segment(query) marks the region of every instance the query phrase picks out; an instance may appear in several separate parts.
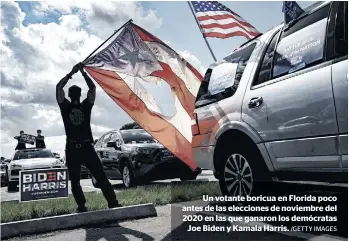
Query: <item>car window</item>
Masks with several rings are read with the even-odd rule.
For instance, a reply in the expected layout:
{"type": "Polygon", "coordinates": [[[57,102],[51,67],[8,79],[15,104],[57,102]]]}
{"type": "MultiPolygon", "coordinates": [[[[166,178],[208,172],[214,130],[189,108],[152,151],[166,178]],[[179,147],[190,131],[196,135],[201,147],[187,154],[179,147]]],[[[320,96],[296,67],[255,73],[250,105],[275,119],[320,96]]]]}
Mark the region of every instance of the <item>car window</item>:
{"type": "Polygon", "coordinates": [[[110,141],[111,133],[107,134],[106,134],[103,139],[101,145],[103,146],[101,147],[106,147],[108,142],[110,141]]]}
{"type": "Polygon", "coordinates": [[[144,143],[157,143],[157,142],[151,135],[144,131],[141,132],[137,131],[129,131],[127,132],[121,132],[121,135],[123,140],[125,144],[129,144],[144,143]]]}
{"type": "Polygon", "coordinates": [[[103,140],[105,136],[101,136],[103,137],[100,137],[95,145],[95,148],[101,148],[102,146],[103,140]]]}
{"type": "Polygon", "coordinates": [[[273,61],[273,67],[272,78],[277,78],[287,74],[293,73],[302,69],[313,66],[322,62],[324,58],[324,51],[326,35],[327,21],[327,16],[328,18],[330,3],[328,5],[301,19],[288,29],[285,29],[282,33],[274,54],[273,61]]]}
{"type": "Polygon", "coordinates": [[[46,150],[28,150],[24,151],[20,151],[15,153],[13,160],[29,159],[36,158],[52,158],[54,157],[50,150],[46,150]]]}
{"type": "Polygon", "coordinates": [[[205,75],[198,92],[196,100],[195,107],[200,107],[229,97],[233,95],[236,91],[238,87],[246,66],[251,55],[257,43],[254,43],[250,45],[243,48],[224,58],[224,61],[217,63],[206,71],[205,75]]]}
{"type": "Polygon", "coordinates": [[[340,57],[348,55],[348,9],[347,2],[339,2],[338,10],[336,18],[335,37],[335,57],[340,57]]]}
{"type": "Polygon", "coordinates": [[[114,132],[114,134],[113,132],[110,138],[109,142],[115,142],[120,139],[118,133],[114,132]]]}
{"type": "Polygon", "coordinates": [[[270,80],[271,74],[271,69],[273,60],[274,52],[277,40],[279,36],[280,32],[277,32],[273,37],[269,44],[265,53],[263,59],[259,68],[259,72],[253,84],[254,85],[262,84],[263,83],[270,80]]]}

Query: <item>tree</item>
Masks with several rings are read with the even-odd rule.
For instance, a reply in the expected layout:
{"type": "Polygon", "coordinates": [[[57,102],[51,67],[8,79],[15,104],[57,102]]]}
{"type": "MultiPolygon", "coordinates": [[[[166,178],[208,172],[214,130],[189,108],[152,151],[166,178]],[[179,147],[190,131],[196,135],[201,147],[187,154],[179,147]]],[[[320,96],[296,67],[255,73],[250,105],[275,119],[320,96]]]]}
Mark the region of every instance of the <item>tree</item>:
{"type": "Polygon", "coordinates": [[[132,123],[128,123],[124,125],[119,129],[121,130],[136,129],[141,129],[143,128],[139,126],[138,123],[134,122],[130,122],[132,123]]]}

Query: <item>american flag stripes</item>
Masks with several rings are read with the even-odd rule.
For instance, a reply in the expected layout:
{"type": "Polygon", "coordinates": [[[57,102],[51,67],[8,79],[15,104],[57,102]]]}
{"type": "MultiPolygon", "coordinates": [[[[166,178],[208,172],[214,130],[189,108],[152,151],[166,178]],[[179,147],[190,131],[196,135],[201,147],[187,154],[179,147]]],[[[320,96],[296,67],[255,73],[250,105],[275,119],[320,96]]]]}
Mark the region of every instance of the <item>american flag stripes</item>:
{"type": "Polygon", "coordinates": [[[227,38],[234,36],[242,36],[250,39],[260,34],[253,26],[237,14],[222,4],[216,1],[192,1],[191,3],[195,12],[196,17],[205,37],[227,38]]]}

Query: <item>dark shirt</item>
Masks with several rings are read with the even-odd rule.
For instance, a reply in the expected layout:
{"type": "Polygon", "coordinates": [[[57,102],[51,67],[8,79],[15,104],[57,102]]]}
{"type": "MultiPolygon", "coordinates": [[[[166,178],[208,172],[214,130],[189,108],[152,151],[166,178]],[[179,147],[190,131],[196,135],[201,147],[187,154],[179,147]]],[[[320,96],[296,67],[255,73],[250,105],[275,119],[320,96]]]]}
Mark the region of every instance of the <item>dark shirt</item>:
{"type": "Polygon", "coordinates": [[[46,148],[45,142],[44,140],[44,136],[37,136],[36,139],[36,148],[46,148]]]}
{"type": "Polygon", "coordinates": [[[59,104],[67,138],[68,141],[82,141],[89,140],[93,141],[92,133],[90,123],[91,116],[91,112],[93,105],[86,98],[82,103],[74,104],[69,101],[65,98],[64,102],[59,104]]]}
{"type": "Polygon", "coordinates": [[[18,143],[15,149],[16,150],[21,150],[26,149],[26,144],[20,141],[20,136],[15,136],[14,138],[18,140],[18,143]]]}

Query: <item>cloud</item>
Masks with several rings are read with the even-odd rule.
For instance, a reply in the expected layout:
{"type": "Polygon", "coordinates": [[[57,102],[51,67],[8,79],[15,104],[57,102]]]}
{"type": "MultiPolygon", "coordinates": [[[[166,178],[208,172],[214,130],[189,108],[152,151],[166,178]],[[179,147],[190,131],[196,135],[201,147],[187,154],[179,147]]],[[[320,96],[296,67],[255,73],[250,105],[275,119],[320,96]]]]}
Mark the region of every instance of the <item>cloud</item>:
{"type": "Polygon", "coordinates": [[[35,9],[37,15],[48,15],[53,12],[60,12],[64,14],[73,14],[74,12],[82,19],[86,22],[86,28],[90,30],[94,34],[104,39],[113,33],[118,28],[131,19],[137,24],[150,30],[150,31],[160,27],[162,23],[162,19],[158,17],[156,11],[152,10],[145,10],[139,2],[104,1],[51,1],[49,2],[39,2],[35,9]]]}
{"type": "Polygon", "coordinates": [[[186,51],[180,51],[178,52],[182,58],[183,58],[191,64],[203,75],[204,75],[207,68],[204,67],[202,63],[196,56],[189,52],[190,51],[184,50],[186,51]]]}
{"type": "MultiPolygon", "coordinates": [[[[34,6],[34,14],[29,14],[26,25],[22,24],[27,15],[22,11],[17,2],[1,2],[1,25],[0,29],[1,53],[0,60],[2,64],[1,69],[1,87],[0,91],[1,99],[1,151],[3,156],[10,157],[17,143],[13,138],[21,129],[30,134],[35,134],[37,129],[42,129],[49,148],[64,150],[65,134],[61,116],[55,98],[55,84],[70,71],[74,64],[81,61],[98,46],[108,36],[125,22],[130,19],[151,32],[161,27],[162,19],[158,16],[156,11],[145,9],[142,3],[136,2],[122,2],[112,1],[106,2],[78,1],[60,1],[36,2],[34,6]],[[56,18],[50,22],[30,21],[30,18],[37,17],[36,20],[49,19],[52,14],[56,18]]],[[[111,98],[97,85],[97,95],[91,118],[92,130],[95,138],[110,130],[119,128],[124,124],[131,121],[130,117],[118,106],[111,100],[111,98]]],[[[82,98],[86,98],[87,86],[81,75],[77,73],[65,88],[65,93],[72,84],[79,85],[82,89],[82,98]]],[[[188,51],[181,51],[181,55],[202,72],[203,67],[200,61],[188,51]]]]}

